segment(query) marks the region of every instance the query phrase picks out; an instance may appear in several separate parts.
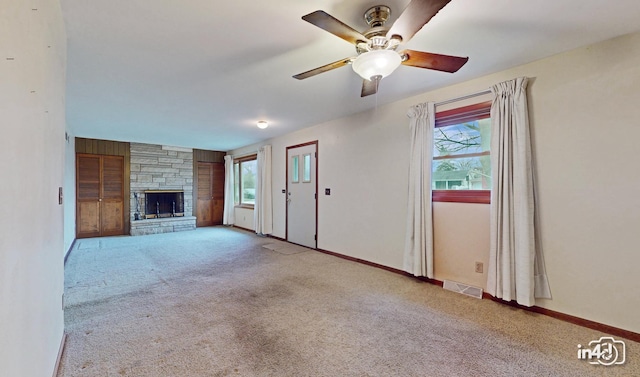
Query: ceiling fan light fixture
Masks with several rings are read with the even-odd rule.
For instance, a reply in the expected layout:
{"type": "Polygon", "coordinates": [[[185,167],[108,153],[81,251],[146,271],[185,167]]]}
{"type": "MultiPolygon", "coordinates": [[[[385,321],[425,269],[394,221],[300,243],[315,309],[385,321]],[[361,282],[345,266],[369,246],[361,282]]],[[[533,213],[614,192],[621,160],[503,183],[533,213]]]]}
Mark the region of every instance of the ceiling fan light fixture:
{"type": "Polygon", "coordinates": [[[352,64],[353,70],[364,79],[371,80],[372,77],[379,76],[383,78],[392,73],[402,62],[401,56],[396,52],[392,50],[380,49],[382,50],[373,50],[361,54],[356,58],[352,64]]]}
{"type": "Polygon", "coordinates": [[[268,122],[264,120],[261,120],[257,122],[257,127],[261,129],[264,129],[268,127],[268,122]]]}

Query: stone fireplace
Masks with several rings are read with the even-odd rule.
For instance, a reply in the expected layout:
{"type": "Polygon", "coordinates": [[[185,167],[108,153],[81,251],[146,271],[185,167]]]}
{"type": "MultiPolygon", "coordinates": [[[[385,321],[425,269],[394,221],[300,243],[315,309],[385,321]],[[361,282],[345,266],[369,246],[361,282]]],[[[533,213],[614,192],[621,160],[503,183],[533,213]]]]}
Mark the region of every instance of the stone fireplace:
{"type": "Polygon", "coordinates": [[[130,143],[131,169],[130,177],[131,197],[131,235],[140,235],[171,232],[196,229],[196,218],[193,214],[193,149],[187,148],[136,143],[130,143]]]}

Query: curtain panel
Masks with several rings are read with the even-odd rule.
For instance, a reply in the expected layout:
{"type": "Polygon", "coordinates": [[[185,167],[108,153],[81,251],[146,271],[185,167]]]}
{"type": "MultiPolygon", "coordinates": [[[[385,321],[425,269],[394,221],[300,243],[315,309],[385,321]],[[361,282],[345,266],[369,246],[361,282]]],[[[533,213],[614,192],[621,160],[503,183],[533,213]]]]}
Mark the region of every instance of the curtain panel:
{"type": "Polygon", "coordinates": [[[416,276],[425,276],[433,279],[433,235],[431,174],[433,154],[433,138],[435,123],[435,108],[434,103],[430,102],[416,105],[409,109],[407,115],[410,119],[411,141],[409,168],[408,197],[407,226],[407,233],[406,231],[403,270],[416,276]]]}
{"type": "Polygon", "coordinates": [[[534,188],[532,158],[526,90],[528,79],[523,77],[494,85],[491,89],[494,96],[491,109],[492,128],[491,143],[492,187],[491,198],[490,235],[490,258],[488,268],[487,293],[510,302],[515,299],[520,305],[531,306],[535,305],[535,297],[551,298],[541,250],[536,243],[534,188]]]}
{"type": "Polygon", "coordinates": [[[257,152],[257,169],[256,190],[254,212],[254,216],[255,232],[258,234],[267,235],[273,232],[272,190],[272,168],[271,145],[265,145],[257,152]]]}
{"type": "Polygon", "coordinates": [[[235,209],[234,196],[234,182],[233,159],[231,155],[224,156],[225,166],[224,200],[223,219],[223,225],[233,225],[235,221],[234,216],[235,209]]]}

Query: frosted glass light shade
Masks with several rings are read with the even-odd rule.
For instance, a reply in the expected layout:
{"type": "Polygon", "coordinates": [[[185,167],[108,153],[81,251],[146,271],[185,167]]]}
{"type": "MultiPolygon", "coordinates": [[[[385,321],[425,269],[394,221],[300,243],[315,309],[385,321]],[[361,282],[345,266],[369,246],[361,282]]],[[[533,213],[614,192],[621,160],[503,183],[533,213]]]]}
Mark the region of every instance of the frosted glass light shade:
{"type": "Polygon", "coordinates": [[[355,72],[365,79],[370,80],[372,77],[377,76],[385,77],[392,73],[402,62],[402,59],[398,53],[392,50],[372,50],[364,53],[358,56],[352,64],[352,67],[355,72]]]}
{"type": "Polygon", "coordinates": [[[263,120],[257,122],[257,127],[263,129],[267,128],[268,126],[268,122],[263,120]]]}

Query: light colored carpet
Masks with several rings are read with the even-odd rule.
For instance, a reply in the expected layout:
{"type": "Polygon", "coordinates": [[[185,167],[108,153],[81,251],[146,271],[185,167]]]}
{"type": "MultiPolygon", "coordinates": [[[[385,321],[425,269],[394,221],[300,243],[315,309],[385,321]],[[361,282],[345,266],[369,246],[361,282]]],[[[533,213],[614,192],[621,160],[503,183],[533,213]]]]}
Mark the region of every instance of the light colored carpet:
{"type": "Polygon", "coordinates": [[[279,253],[287,255],[296,254],[307,251],[312,250],[307,248],[293,244],[291,244],[284,242],[279,242],[275,243],[264,244],[263,247],[270,250],[275,251],[279,253]]]}
{"type": "Polygon", "coordinates": [[[59,376],[419,376],[640,376],[640,344],[626,340],[626,365],[612,367],[594,366],[577,358],[577,344],[585,345],[605,334],[486,300],[471,298],[400,275],[234,229],[214,227],[185,232],[135,237],[113,237],[78,240],[65,269],[65,319],[68,336],[59,376]],[[277,252],[289,248],[298,252],[277,252]]]}

